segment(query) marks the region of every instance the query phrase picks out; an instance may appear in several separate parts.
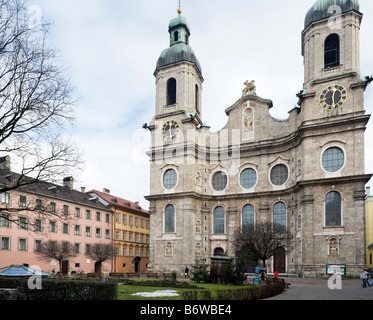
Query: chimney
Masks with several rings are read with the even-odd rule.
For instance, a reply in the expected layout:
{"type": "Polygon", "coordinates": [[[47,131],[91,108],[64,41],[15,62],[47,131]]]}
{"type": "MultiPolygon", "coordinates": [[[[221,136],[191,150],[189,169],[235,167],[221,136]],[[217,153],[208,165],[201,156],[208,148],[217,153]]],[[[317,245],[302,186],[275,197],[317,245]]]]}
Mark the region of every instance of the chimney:
{"type": "Polygon", "coordinates": [[[107,194],[110,194],[110,190],[106,188],[103,188],[103,192],[107,194]]]}
{"type": "Polygon", "coordinates": [[[81,192],[84,193],[86,192],[86,187],[81,187],[81,192]]]}
{"type": "Polygon", "coordinates": [[[72,177],[66,177],[68,178],[64,178],[63,181],[63,186],[69,188],[71,190],[73,190],[74,178],[72,177]]]}
{"type": "Polygon", "coordinates": [[[11,170],[11,158],[8,156],[3,156],[5,157],[0,157],[0,169],[11,170]]]}

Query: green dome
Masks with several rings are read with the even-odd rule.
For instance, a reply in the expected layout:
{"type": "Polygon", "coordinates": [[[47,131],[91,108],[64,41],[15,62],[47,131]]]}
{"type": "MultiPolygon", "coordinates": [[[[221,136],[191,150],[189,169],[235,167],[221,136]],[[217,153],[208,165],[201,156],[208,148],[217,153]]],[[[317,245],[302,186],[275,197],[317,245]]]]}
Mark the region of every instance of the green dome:
{"type": "Polygon", "coordinates": [[[168,65],[183,61],[188,61],[194,63],[201,74],[202,74],[202,69],[200,64],[192,48],[188,45],[184,43],[180,43],[172,46],[164,50],[163,51],[160,56],[157,63],[157,69],[162,67],[168,65]]]}
{"type": "Polygon", "coordinates": [[[342,13],[354,10],[359,12],[359,0],[318,0],[311,8],[308,12],[305,19],[305,29],[311,24],[316,21],[318,21],[332,16],[332,13],[328,13],[328,9],[332,6],[338,6],[342,9],[342,13]]]}
{"type": "Polygon", "coordinates": [[[162,51],[157,63],[157,69],[165,66],[184,61],[190,62],[194,64],[202,76],[202,69],[200,64],[193,50],[189,44],[190,28],[186,18],[180,15],[176,18],[171,20],[169,24],[170,42],[170,47],[162,51]]]}

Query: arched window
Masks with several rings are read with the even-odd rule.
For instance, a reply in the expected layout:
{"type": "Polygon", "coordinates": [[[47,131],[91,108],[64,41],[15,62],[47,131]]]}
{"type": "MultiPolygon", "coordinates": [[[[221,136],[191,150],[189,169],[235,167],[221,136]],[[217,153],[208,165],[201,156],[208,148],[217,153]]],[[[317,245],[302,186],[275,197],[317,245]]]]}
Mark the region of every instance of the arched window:
{"type": "Polygon", "coordinates": [[[200,113],[199,106],[199,89],[198,85],[195,85],[195,108],[198,113],[200,113]]]}
{"type": "Polygon", "coordinates": [[[176,103],[176,90],[177,86],[176,79],[172,78],[170,78],[167,83],[167,105],[177,104],[176,103]]]}
{"type": "Polygon", "coordinates": [[[342,204],[342,200],[341,196],[338,192],[332,191],[334,192],[331,192],[326,195],[325,204],[325,223],[326,227],[330,227],[341,226],[342,204]]]}
{"type": "Polygon", "coordinates": [[[223,207],[216,207],[214,211],[214,234],[224,234],[225,232],[225,211],[223,207]]]}
{"type": "Polygon", "coordinates": [[[242,210],[242,226],[252,224],[254,224],[254,208],[252,205],[248,204],[249,205],[245,205],[242,210]]]}
{"type": "Polygon", "coordinates": [[[174,42],[180,41],[179,40],[179,33],[177,30],[174,34],[174,42]]]}
{"type": "Polygon", "coordinates": [[[324,46],[324,58],[325,68],[329,68],[339,66],[340,64],[340,39],[338,35],[336,34],[331,34],[326,38],[324,46]]]}
{"type": "Polygon", "coordinates": [[[273,210],[273,224],[276,225],[282,226],[286,228],[286,205],[282,202],[278,202],[274,205],[273,210]]]}
{"type": "Polygon", "coordinates": [[[167,205],[166,209],[165,210],[165,233],[175,233],[175,207],[172,205],[167,205]]]}

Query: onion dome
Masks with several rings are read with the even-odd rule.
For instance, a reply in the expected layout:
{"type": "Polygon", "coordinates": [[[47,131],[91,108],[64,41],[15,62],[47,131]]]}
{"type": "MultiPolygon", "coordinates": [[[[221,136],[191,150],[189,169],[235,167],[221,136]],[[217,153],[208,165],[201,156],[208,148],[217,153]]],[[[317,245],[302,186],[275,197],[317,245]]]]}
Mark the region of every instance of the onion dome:
{"type": "Polygon", "coordinates": [[[190,31],[190,27],[185,17],[181,16],[181,10],[179,7],[178,12],[179,14],[177,18],[171,20],[169,24],[170,42],[170,47],[162,51],[157,63],[157,69],[165,66],[184,61],[187,61],[193,63],[202,75],[202,69],[200,64],[193,50],[189,44],[190,31]]]}
{"type": "Polygon", "coordinates": [[[337,6],[341,8],[341,14],[353,10],[359,12],[359,0],[318,0],[310,9],[307,14],[305,20],[305,29],[314,22],[327,18],[333,15],[337,10],[332,6],[337,6]]]}

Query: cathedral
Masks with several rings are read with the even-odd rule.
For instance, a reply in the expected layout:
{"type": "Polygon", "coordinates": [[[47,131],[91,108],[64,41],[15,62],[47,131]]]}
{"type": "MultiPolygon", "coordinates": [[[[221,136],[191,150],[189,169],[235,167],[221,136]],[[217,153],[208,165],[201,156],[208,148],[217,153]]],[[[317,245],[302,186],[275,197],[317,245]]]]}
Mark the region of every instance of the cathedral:
{"type": "Polygon", "coordinates": [[[359,33],[363,15],[360,11],[358,0],[318,0],[307,13],[301,39],[304,62],[304,77],[303,90],[298,93],[299,103],[290,112],[287,120],[279,120],[271,116],[272,100],[256,95],[255,81],[246,81],[241,98],[225,110],[229,122],[219,131],[213,133],[203,121],[202,88],[204,80],[201,66],[190,44],[190,27],[180,8],[177,17],[169,22],[170,46],[161,53],[154,74],[156,81],[156,97],[155,116],[146,128],[151,131],[150,165],[150,195],[145,197],[150,203],[151,226],[150,261],[148,268],[153,271],[183,273],[186,266],[191,267],[198,258],[206,258],[209,263],[214,256],[235,257],[233,234],[246,223],[271,222],[284,225],[294,236],[286,247],[279,247],[266,264],[268,271],[307,276],[325,276],[336,272],[356,276],[366,264],[365,251],[365,186],[372,176],[365,173],[364,146],[364,133],[370,117],[364,110],[364,91],[373,79],[360,74],[359,33]]]}

